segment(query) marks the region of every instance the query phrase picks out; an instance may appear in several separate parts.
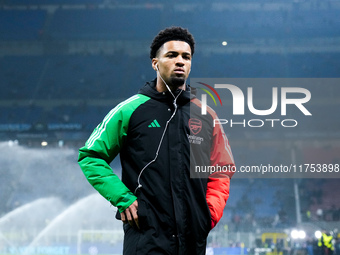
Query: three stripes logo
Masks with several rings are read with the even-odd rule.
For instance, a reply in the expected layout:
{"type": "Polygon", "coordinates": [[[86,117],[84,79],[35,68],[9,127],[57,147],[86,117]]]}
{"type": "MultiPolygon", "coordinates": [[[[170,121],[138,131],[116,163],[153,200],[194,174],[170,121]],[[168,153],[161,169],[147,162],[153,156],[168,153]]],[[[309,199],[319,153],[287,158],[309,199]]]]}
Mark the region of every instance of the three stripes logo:
{"type": "Polygon", "coordinates": [[[156,119],[154,119],[151,123],[151,124],[147,126],[150,128],[155,128],[158,127],[156,128],[162,127],[160,125],[156,119]]]}
{"type": "MultiPolygon", "coordinates": [[[[197,88],[200,89],[207,93],[206,94],[202,94],[201,99],[202,104],[202,108],[201,111],[202,115],[206,115],[207,101],[207,95],[208,94],[211,97],[216,107],[217,105],[217,103],[214,96],[208,89],[199,87],[197,88]]],[[[205,83],[199,82],[198,83],[210,89],[217,97],[222,107],[222,102],[220,97],[216,90],[211,86],[205,83]]]]}

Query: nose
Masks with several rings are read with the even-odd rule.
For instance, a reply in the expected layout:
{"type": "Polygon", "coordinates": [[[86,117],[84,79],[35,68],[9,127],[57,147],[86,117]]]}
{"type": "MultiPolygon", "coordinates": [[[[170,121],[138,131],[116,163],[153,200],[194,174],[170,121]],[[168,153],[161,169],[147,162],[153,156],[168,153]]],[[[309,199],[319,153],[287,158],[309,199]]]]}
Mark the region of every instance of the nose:
{"type": "Polygon", "coordinates": [[[184,66],[184,60],[182,56],[180,55],[178,55],[176,59],[176,65],[180,66],[184,66]]]}

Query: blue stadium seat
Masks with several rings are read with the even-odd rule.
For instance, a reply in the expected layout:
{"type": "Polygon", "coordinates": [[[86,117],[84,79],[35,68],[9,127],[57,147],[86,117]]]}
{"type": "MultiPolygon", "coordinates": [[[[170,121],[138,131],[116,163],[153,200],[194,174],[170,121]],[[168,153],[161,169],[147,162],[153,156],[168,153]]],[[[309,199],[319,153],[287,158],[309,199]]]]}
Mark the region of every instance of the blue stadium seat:
{"type": "Polygon", "coordinates": [[[44,32],[43,30],[44,24],[46,17],[46,11],[42,10],[0,10],[0,40],[35,40],[39,39],[44,32]]]}
{"type": "Polygon", "coordinates": [[[132,39],[136,40],[141,39],[150,39],[153,35],[159,31],[160,27],[159,22],[161,13],[157,10],[150,9],[97,9],[75,10],[60,10],[62,9],[56,11],[50,25],[50,33],[53,38],[62,39],[114,39],[123,40],[132,39]]]}

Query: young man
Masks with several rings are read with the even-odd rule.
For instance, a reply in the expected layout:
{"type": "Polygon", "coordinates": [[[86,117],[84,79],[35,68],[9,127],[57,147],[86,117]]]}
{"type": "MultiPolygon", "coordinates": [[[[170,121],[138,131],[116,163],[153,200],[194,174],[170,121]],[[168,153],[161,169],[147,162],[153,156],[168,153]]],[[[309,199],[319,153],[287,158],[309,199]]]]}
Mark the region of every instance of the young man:
{"type": "Polygon", "coordinates": [[[207,235],[220,219],[229,196],[229,189],[232,172],[216,173],[207,177],[194,178],[189,174],[195,172],[195,166],[235,166],[229,144],[221,125],[213,126],[213,119],[217,117],[210,108],[207,115],[201,115],[201,105],[186,82],[190,72],[195,43],[191,34],[185,29],[178,27],[172,27],[161,31],[154,39],[151,45],[150,55],[152,66],[158,77],[140,89],[139,93],[116,106],[97,127],[79,153],[79,164],[89,182],[109,201],[118,208],[117,218],[124,222],[124,255],[141,254],[173,254],[194,255],[205,254],[207,235]],[[122,168],[122,181],[115,175],[108,164],[120,153],[122,168]]]}

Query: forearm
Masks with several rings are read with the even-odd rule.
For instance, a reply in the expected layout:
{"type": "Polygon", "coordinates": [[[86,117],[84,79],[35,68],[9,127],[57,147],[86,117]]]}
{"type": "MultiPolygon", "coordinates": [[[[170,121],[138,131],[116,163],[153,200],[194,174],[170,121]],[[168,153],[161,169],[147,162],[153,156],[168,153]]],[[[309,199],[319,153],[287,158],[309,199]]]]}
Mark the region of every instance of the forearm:
{"type": "Polygon", "coordinates": [[[85,176],[91,185],[106,199],[113,205],[117,207],[121,213],[137,199],[133,194],[124,184],[114,172],[107,162],[104,160],[89,154],[81,149],[80,150],[79,158],[78,162],[85,176]]]}
{"type": "Polygon", "coordinates": [[[223,215],[223,211],[229,197],[230,180],[229,176],[222,177],[218,177],[210,176],[208,180],[206,198],[208,206],[210,211],[211,217],[211,228],[214,228],[223,215]]]}

